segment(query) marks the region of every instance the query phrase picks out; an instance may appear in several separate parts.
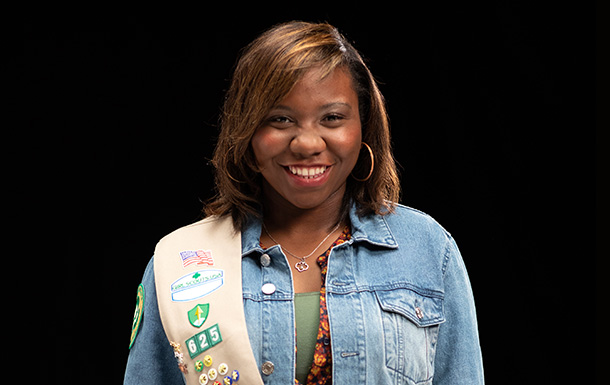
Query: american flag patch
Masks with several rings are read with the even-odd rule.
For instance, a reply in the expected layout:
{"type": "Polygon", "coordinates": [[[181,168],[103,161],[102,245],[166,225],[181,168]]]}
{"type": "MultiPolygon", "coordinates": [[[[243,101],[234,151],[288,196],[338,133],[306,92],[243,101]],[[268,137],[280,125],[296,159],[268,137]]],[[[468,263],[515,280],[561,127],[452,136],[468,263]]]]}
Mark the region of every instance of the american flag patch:
{"type": "Polygon", "coordinates": [[[212,254],[210,250],[201,250],[193,251],[187,250],[189,251],[183,251],[179,253],[182,259],[183,268],[194,264],[197,265],[207,265],[212,266],[214,265],[214,261],[212,257],[212,254]]]}

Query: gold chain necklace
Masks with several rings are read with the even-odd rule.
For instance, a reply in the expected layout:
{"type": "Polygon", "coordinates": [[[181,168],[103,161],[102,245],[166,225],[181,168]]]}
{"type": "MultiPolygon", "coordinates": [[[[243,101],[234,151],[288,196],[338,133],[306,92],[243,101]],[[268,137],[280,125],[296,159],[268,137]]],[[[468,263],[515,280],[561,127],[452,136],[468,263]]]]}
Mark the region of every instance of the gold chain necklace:
{"type": "MultiPolygon", "coordinates": [[[[309,269],[309,265],[307,264],[305,260],[313,255],[322,245],[340,226],[340,221],[331,231],[316,247],[311,253],[304,257],[300,257],[291,252],[280,245],[283,251],[284,251],[293,257],[300,260],[299,262],[295,263],[295,267],[298,272],[303,272],[309,269]]],[[[264,223],[263,224],[263,228],[265,232],[269,237],[274,242],[279,245],[280,243],[276,240],[273,237],[268,231],[264,223]]]]}

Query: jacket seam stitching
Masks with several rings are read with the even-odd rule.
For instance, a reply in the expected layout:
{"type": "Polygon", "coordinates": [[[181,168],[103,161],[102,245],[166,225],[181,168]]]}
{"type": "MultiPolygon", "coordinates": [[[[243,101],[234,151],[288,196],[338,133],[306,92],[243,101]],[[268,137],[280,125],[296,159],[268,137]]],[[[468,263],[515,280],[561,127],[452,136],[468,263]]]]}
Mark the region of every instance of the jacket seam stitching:
{"type": "Polygon", "coordinates": [[[442,268],[442,272],[443,278],[445,277],[448,264],[451,254],[451,237],[449,236],[446,242],[446,245],[444,255],[442,268]]]}

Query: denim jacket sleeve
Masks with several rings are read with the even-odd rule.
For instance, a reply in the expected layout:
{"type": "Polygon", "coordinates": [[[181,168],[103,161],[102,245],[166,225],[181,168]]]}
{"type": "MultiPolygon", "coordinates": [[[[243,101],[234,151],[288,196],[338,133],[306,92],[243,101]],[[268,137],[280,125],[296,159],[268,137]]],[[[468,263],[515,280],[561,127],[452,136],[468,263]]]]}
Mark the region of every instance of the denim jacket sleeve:
{"type": "Polygon", "coordinates": [[[147,266],[142,280],[145,296],[142,318],[136,338],[130,350],[124,380],[124,385],[185,385],[184,379],[178,368],[173,352],[162,325],[158,308],[153,267],[154,259],[153,257],[147,266]]]}
{"type": "Polygon", "coordinates": [[[444,288],[445,294],[444,307],[446,322],[441,325],[439,332],[435,362],[435,370],[434,385],[475,385],[484,384],[483,364],[479,340],[475,307],[472,290],[464,263],[454,239],[449,237],[444,262],[444,288]]]}

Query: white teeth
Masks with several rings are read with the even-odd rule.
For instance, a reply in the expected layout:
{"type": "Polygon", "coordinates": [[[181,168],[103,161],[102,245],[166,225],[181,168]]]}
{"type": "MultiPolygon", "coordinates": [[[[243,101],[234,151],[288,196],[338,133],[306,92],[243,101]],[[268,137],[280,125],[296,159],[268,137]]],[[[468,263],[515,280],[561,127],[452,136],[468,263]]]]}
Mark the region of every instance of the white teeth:
{"type": "Polygon", "coordinates": [[[314,178],[319,176],[325,172],[328,166],[316,167],[301,167],[289,166],[288,168],[292,174],[308,179],[314,178]]]}

